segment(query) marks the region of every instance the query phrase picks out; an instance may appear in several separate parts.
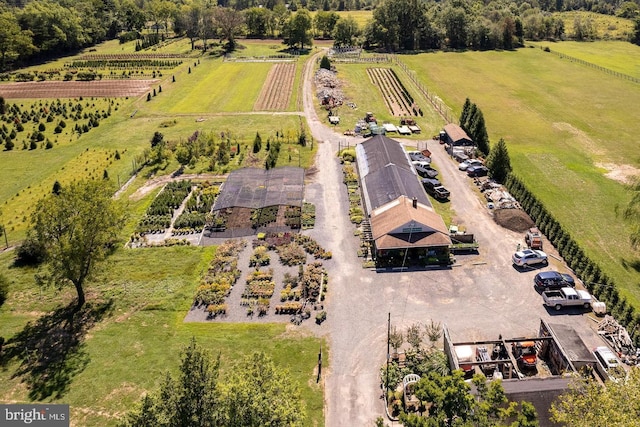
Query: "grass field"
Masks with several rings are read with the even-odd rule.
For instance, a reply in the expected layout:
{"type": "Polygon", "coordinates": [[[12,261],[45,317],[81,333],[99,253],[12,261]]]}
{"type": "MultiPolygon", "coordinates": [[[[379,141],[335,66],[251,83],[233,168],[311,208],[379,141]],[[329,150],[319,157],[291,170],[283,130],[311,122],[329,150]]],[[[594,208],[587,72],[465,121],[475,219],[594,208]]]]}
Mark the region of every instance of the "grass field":
{"type": "Polygon", "coordinates": [[[640,46],[629,43],[612,41],[599,41],[586,43],[569,41],[560,43],[539,42],[531,43],[531,45],[542,48],[548,47],[552,52],[561,53],[590,63],[617,72],[640,79],[640,46]]]}
{"type": "Polygon", "coordinates": [[[632,82],[563,59],[539,49],[521,49],[514,52],[471,52],[460,54],[440,53],[401,57],[403,61],[416,71],[426,86],[440,95],[458,115],[467,96],[482,109],[492,142],[504,137],[507,143],[515,173],[519,175],[574,237],[617,283],[621,290],[637,307],[640,303],[640,274],[629,266],[638,261],[638,253],[631,250],[628,241],[629,227],[615,214],[631,197],[623,184],[605,176],[608,171],[640,170],[636,139],[640,126],[636,118],[640,113],[636,100],[640,97],[640,87],[632,82]]]}
{"type": "MultiPolygon", "coordinates": [[[[198,276],[213,256],[214,248],[177,247],[145,250],[118,250],[94,284],[89,287],[89,301],[95,305],[107,301],[114,302],[107,314],[80,339],[80,344],[69,349],[67,363],[57,368],[55,379],[44,379],[29,369],[22,375],[12,376],[21,362],[20,358],[13,359],[0,373],[0,401],[29,401],[26,383],[39,385],[41,400],[70,404],[73,424],[85,426],[115,426],[120,416],[138,400],[143,392],[157,390],[165,371],[177,371],[181,350],[193,337],[214,355],[221,354],[223,374],[241,356],[261,349],[273,358],[277,365],[290,371],[292,380],[300,387],[306,406],[308,418],[306,425],[323,425],[323,405],[322,392],[316,384],[313,371],[321,342],[316,338],[287,332],[285,324],[187,324],[182,321],[190,307],[198,276]]],[[[8,301],[0,310],[0,335],[8,339],[24,329],[26,322],[35,320],[74,299],[70,287],[58,293],[51,289],[40,290],[33,282],[33,269],[10,269],[12,253],[0,254],[0,267],[5,271],[10,271],[11,291],[8,301]]],[[[29,336],[36,336],[37,329],[29,331],[29,336]]]]}

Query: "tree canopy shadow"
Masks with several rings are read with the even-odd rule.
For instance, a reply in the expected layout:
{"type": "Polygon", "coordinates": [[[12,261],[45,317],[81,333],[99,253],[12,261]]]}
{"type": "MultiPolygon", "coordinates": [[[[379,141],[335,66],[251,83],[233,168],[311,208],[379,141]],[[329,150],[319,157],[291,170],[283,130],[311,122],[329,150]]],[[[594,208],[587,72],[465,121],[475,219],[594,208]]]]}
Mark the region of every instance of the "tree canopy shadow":
{"type": "Polygon", "coordinates": [[[621,261],[622,266],[627,270],[632,269],[636,271],[636,272],[640,272],[640,259],[637,259],[639,258],[627,260],[629,259],[622,258],[621,261]]]}
{"type": "Polygon", "coordinates": [[[34,322],[30,322],[20,331],[6,341],[0,353],[0,364],[4,369],[13,360],[19,361],[19,366],[11,378],[21,377],[29,388],[29,397],[33,400],[41,400],[47,398],[60,398],[67,392],[74,377],[85,369],[90,359],[85,347],[84,339],[87,333],[93,326],[111,313],[113,308],[113,300],[101,303],[88,303],[78,310],[75,302],[45,315],[34,322]]]}

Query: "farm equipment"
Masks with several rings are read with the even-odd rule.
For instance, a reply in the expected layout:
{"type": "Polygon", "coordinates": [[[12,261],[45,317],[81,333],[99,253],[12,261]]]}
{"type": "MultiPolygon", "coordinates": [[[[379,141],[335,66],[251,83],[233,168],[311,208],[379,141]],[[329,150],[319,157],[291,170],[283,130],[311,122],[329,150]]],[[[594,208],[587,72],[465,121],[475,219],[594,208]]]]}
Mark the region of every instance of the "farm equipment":
{"type": "Polygon", "coordinates": [[[536,346],[534,341],[522,341],[512,343],[512,353],[518,364],[518,367],[522,369],[533,369],[536,367],[537,359],[537,353],[536,346]]]}
{"type": "Polygon", "coordinates": [[[375,117],[372,112],[367,112],[364,118],[364,121],[367,123],[377,123],[377,121],[375,117]]]}
{"type": "Polygon", "coordinates": [[[530,249],[535,249],[542,250],[543,246],[542,237],[541,233],[537,227],[531,227],[525,235],[525,242],[530,249]]]}
{"type": "Polygon", "coordinates": [[[459,230],[456,225],[451,225],[449,228],[449,233],[452,243],[450,247],[450,251],[454,253],[460,252],[471,251],[477,251],[479,246],[479,245],[474,236],[474,234],[469,234],[465,232],[459,230]]]}

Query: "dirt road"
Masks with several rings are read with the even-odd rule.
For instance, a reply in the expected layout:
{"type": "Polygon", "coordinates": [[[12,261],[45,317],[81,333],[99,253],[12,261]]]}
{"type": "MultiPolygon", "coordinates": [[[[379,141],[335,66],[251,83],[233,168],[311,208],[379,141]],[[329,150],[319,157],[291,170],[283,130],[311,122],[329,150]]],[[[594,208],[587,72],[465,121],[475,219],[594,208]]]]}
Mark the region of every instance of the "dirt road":
{"type": "MultiPolygon", "coordinates": [[[[458,256],[454,268],[443,270],[391,272],[365,271],[356,255],[358,239],[353,236],[354,226],[348,222],[348,203],[341,177],[341,168],[336,156],[339,141],[361,142],[335,133],[318,119],[314,106],[312,82],[315,61],[310,60],[305,70],[303,92],[304,108],[313,137],[320,143],[313,178],[306,186],[306,199],[317,206],[317,225],[310,233],[323,247],[333,252],[333,259],[325,263],[330,277],[330,291],[326,304],[329,318],[318,330],[327,336],[330,347],[330,368],[325,371],[325,405],[326,425],[332,427],[373,425],[376,418],[385,414],[379,380],[379,370],[386,360],[387,317],[390,312],[392,324],[401,329],[418,322],[425,323],[432,319],[447,326],[453,339],[458,341],[467,340],[495,339],[499,333],[505,336],[536,336],[540,319],[573,326],[589,347],[597,345],[599,339],[592,331],[593,322],[579,311],[568,315],[549,312],[541,305],[541,298],[533,288],[533,277],[537,271],[520,272],[511,265],[511,255],[522,237],[497,225],[470,180],[445,153],[441,146],[422,140],[421,145],[428,144],[442,179],[451,192],[451,205],[456,213],[456,221],[477,235],[481,247],[478,255],[458,256]]],[[[562,269],[562,264],[553,260],[548,269],[562,269]]],[[[415,147],[417,141],[407,142],[415,147]]]]}

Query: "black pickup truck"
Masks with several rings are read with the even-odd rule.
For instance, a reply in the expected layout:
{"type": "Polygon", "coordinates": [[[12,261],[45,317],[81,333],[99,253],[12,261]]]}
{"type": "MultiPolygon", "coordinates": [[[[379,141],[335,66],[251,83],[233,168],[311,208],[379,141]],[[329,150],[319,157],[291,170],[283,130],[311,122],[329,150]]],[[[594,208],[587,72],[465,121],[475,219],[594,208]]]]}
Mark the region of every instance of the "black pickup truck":
{"type": "Polygon", "coordinates": [[[423,186],[428,194],[429,194],[433,197],[438,200],[449,200],[450,193],[437,179],[429,178],[424,178],[421,180],[423,186]]]}

